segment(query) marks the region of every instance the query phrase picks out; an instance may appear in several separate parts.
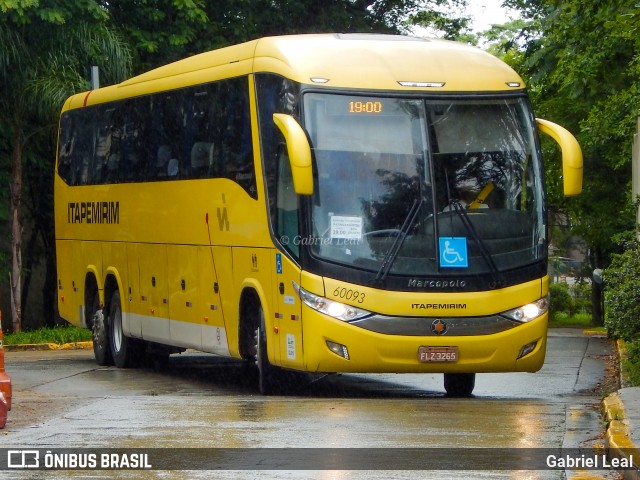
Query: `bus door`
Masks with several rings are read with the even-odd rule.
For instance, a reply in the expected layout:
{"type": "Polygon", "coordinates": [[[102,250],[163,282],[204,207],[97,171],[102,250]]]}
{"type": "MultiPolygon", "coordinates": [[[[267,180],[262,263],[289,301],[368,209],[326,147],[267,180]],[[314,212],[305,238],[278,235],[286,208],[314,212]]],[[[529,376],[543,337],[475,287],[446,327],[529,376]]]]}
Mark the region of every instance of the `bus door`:
{"type": "Polygon", "coordinates": [[[276,187],[275,229],[280,243],[289,253],[274,252],[275,274],[274,289],[275,321],[274,325],[278,328],[281,362],[281,366],[303,367],[301,308],[300,300],[293,288],[293,282],[300,285],[300,267],[293,262],[289,255],[294,258],[299,257],[302,240],[299,234],[299,199],[294,189],[290,163],[287,151],[281,146],[278,152],[276,187]]]}

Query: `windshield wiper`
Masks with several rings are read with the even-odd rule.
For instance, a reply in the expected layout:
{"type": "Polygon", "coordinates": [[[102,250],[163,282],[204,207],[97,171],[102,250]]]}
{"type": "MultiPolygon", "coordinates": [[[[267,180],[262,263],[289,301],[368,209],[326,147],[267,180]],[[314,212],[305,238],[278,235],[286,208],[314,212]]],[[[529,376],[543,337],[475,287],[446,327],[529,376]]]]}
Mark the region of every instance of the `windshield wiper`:
{"type": "Polygon", "coordinates": [[[393,243],[383,259],[381,266],[372,282],[375,285],[380,285],[384,283],[389,271],[395,260],[407,236],[409,231],[413,225],[423,203],[422,195],[420,195],[420,199],[414,199],[413,203],[393,243]]]}
{"type": "Polygon", "coordinates": [[[491,254],[487,249],[472,223],[465,208],[461,206],[459,202],[453,200],[451,203],[452,208],[458,215],[463,225],[474,241],[481,255],[490,269],[497,289],[504,283],[500,274],[500,272],[491,254]]]}

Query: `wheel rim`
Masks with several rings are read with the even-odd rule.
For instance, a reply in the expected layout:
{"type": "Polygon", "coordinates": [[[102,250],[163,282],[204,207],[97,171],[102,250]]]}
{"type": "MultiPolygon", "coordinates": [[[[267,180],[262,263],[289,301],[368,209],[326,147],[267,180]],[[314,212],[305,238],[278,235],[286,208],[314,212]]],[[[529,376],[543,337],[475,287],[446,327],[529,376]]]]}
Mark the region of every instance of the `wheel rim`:
{"type": "Polygon", "coordinates": [[[122,324],[122,320],[121,311],[119,305],[118,305],[115,310],[113,317],[113,335],[114,347],[116,351],[120,351],[122,346],[123,340],[122,324]]]}

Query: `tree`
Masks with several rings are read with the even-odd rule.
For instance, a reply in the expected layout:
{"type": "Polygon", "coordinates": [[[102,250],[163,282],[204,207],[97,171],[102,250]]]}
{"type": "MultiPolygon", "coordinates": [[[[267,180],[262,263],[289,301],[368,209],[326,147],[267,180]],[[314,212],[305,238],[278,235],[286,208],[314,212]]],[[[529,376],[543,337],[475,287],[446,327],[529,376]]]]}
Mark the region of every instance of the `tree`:
{"type": "Polygon", "coordinates": [[[23,164],[26,157],[38,158],[52,169],[54,154],[43,142],[51,146],[51,137],[61,105],[68,96],[78,90],[88,88],[85,72],[90,64],[104,65],[104,77],[108,80],[122,79],[128,74],[130,59],[127,48],[105,24],[107,16],[98,3],[91,0],[84,0],[72,3],[53,0],[37,2],[24,1],[0,2],[0,8],[5,15],[0,19],[0,104],[3,117],[2,122],[8,129],[8,145],[10,152],[10,190],[11,262],[10,282],[13,330],[20,331],[22,326],[23,276],[22,256],[23,229],[22,218],[24,181],[23,164]],[[66,23],[73,16],[74,21],[66,23]]]}
{"type": "MultiPolygon", "coordinates": [[[[561,123],[575,133],[583,149],[585,164],[584,192],[578,198],[567,201],[561,195],[561,173],[558,153],[545,147],[547,162],[547,184],[551,206],[569,213],[574,233],[583,238],[588,246],[588,258],[592,269],[606,267],[617,248],[613,238],[616,233],[633,228],[636,215],[631,196],[631,147],[637,112],[636,104],[640,90],[640,38],[637,33],[640,22],[640,6],[620,0],[609,0],[585,3],[578,0],[505,0],[505,5],[519,10],[524,20],[519,29],[511,29],[511,36],[502,36],[499,43],[509,62],[527,78],[534,105],[539,115],[561,123]]],[[[593,282],[592,296],[594,318],[601,319],[599,286],[593,282]]]]}
{"type": "MultiPolygon", "coordinates": [[[[54,131],[61,105],[68,95],[88,89],[87,74],[90,65],[100,65],[102,84],[115,83],[129,76],[192,54],[268,35],[329,31],[390,33],[407,32],[413,24],[435,27],[452,35],[462,27],[459,20],[449,21],[449,6],[462,6],[466,0],[330,0],[319,2],[312,0],[220,0],[213,2],[201,0],[50,0],[0,0],[0,127],[0,180],[10,183],[9,196],[0,188],[0,219],[8,221],[11,228],[11,276],[12,316],[15,331],[21,328],[26,295],[29,289],[31,269],[44,258],[47,263],[48,295],[55,295],[55,266],[52,209],[52,177],[56,141],[54,131]]],[[[45,303],[53,309],[54,298],[45,303]]],[[[3,271],[1,284],[7,276],[3,271]]]]}
{"type": "Polygon", "coordinates": [[[460,10],[467,0],[324,0],[320,2],[316,0],[218,0],[214,2],[199,0],[111,0],[108,4],[108,9],[113,21],[136,52],[134,71],[139,72],[197,53],[266,36],[290,34],[330,32],[408,33],[413,26],[430,27],[443,32],[448,36],[455,36],[466,24],[463,19],[452,18],[451,11],[460,10]]]}
{"type": "Polygon", "coordinates": [[[584,194],[568,201],[562,198],[558,152],[547,151],[548,183],[551,204],[569,213],[574,232],[584,238],[589,246],[590,260],[593,268],[606,266],[616,248],[611,236],[633,226],[630,192],[630,153],[637,112],[636,104],[640,88],[640,38],[636,33],[640,23],[640,8],[632,3],[618,0],[585,3],[578,0],[505,0],[506,5],[520,10],[523,20],[511,37],[503,37],[501,44],[507,59],[527,80],[537,114],[562,124],[575,133],[583,149],[585,164],[584,194]]]}

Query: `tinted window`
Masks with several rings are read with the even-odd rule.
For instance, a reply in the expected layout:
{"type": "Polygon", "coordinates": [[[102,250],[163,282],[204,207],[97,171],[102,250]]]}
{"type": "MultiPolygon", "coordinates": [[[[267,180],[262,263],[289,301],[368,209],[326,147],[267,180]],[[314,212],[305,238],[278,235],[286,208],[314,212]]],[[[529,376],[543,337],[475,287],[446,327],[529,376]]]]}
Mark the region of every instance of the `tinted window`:
{"type": "Polygon", "coordinates": [[[130,182],[140,182],[203,178],[227,178],[240,184],[253,198],[257,197],[254,169],[247,78],[243,77],[213,83],[69,111],[63,114],[60,123],[60,145],[58,172],[65,182],[71,185],[83,185],[130,182]]]}

